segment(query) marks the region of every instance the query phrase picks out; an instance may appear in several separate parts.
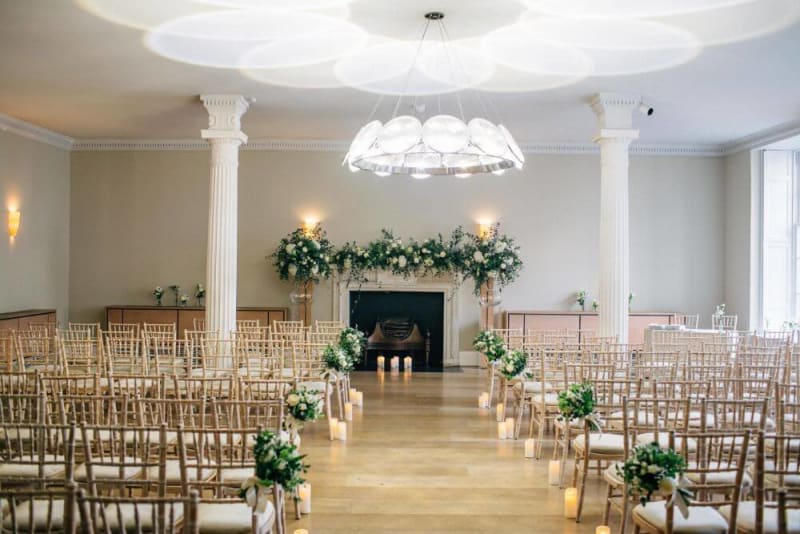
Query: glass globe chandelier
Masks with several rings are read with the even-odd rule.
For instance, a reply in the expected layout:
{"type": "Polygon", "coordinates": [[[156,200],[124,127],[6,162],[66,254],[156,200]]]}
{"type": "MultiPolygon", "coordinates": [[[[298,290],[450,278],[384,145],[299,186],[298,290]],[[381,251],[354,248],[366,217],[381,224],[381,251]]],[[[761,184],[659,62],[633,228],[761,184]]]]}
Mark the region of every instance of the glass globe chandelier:
{"type": "MultiPolygon", "coordinates": [[[[356,135],[343,162],[354,172],[362,170],[372,172],[379,176],[408,175],[418,179],[424,179],[434,175],[450,175],[462,178],[483,173],[503,174],[507,169],[524,167],[524,155],[506,127],[501,124],[496,125],[485,118],[476,117],[466,121],[463,115],[463,108],[459,100],[460,118],[445,114],[435,115],[424,121],[413,115],[396,115],[401,101],[405,95],[405,88],[398,98],[393,115],[385,124],[378,120],[370,120],[356,135]]],[[[442,21],[444,14],[440,12],[425,13],[426,22],[417,52],[421,48],[431,24],[438,24],[445,47],[447,33],[442,21]]],[[[413,71],[417,61],[416,56],[407,75],[413,71]]]]}

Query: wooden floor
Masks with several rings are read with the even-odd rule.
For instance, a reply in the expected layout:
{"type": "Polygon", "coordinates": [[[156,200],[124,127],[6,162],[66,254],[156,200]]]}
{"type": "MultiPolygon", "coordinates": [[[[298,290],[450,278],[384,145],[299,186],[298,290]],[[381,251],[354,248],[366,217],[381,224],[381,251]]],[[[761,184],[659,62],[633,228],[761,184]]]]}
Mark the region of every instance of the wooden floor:
{"type": "Polygon", "coordinates": [[[524,440],[497,441],[493,411],[477,409],[477,394],[485,389],[485,375],[477,369],[440,373],[416,373],[411,376],[385,374],[382,382],[375,372],[354,373],[352,386],[364,392],[364,409],[355,408],[347,442],[328,440],[327,420],[311,424],[304,432],[302,447],[311,466],[307,479],[312,485],[312,514],[298,521],[288,517],[288,532],[305,527],[311,534],[368,532],[529,533],[593,533],[600,522],[605,486],[596,474],[590,475],[583,520],[580,524],[562,517],[563,491],[547,485],[547,461],[552,451],[552,442],[546,443],[543,460],[524,459],[524,440]]]}

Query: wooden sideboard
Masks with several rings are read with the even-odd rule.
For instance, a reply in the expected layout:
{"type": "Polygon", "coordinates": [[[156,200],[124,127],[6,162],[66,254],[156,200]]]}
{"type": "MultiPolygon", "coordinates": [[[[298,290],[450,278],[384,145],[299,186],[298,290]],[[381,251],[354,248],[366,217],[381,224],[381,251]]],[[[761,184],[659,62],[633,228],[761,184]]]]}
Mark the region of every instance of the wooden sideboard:
{"type": "MultiPolygon", "coordinates": [[[[587,311],[505,311],[504,316],[504,328],[520,329],[524,332],[531,330],[556,330],[560,329],[597,331],[599,327],[599,320],[597,312],[587,311]]],[[[630,312],[629,317],[629,344],[640,344],[644,342],[644,332],[650,324],[671,324],[675,314],[671,312],[630,312]]]]}
{"type": "Polygon", "coordinates": [[[0,330],[15,330],[26,329],[30,323],[46,323],[55,325],[57,322],[56,309],[32,309],[5,313],[0,313],[0,330]]]}
{"type": "MultiPolygon", "coordinates": [[[[200,307],[148,306],[124,305],[120,306],[107,306],[106,311],[106,328],[109,323],[173,323],[177,325],[178,336],[182,336],[185,330],[193,330],[193,322],[194,318],[201,319],[205,317],[205,309],[200,307]]],[[[259,320],[262,326],[268,326],[274,321],[283,321],[288,319],[288,308],[276,307],[239,307],[237,311],[237,320],[259,320]]]]}

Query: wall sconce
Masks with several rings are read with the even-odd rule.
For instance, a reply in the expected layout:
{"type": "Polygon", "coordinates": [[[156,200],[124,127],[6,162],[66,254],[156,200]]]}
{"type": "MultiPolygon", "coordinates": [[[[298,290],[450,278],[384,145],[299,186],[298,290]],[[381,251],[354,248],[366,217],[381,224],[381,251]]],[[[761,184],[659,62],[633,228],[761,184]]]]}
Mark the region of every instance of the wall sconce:
{"type": "Polygon", "coordinates": [[[8,234],[11,239],[15,238],[19,230],[20,222],[21,215],[19,211],[15,209],[8,209],[8,234]]]}
{"type": "Polygon", "coordinates": [[[488,239],[491,235],[492,225],[493,223],[489,221],[482,221],[478,223],[478,237],[482,239],[488,239]]]}
{"type": "Polygon", "coordinates": [[[314,231],[319,223],[313,220],[304,220],[302,224],[302,228],[304,235],[308,237],[313,235],[314,231]]]}

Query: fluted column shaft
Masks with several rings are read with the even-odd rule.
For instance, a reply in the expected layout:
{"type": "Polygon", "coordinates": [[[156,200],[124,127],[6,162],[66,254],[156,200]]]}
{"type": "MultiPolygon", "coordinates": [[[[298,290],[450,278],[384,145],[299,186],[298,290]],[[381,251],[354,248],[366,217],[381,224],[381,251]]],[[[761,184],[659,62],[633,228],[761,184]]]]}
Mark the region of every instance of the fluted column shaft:
{"type": "Polygon", "coordinates": [[[600,335],[604,337],[614,337],[621,343],[628,343],[628,296],[630,291],[629,217],[628,172],[628,147],[633,137],[627,136],[613,137],[614,132],[604,131],[607,136],[599,137],[597,141],[601,148],[601,196],[599,237],[600,241],[599,266],[599,323],[600,335]]]}
{"type": "Polygon", "coordinates": [[[207,275],[206,328],[211,331],[219,332],[226,340],[236,328],[238,216],[238,149],[241,141],[237,139],[218,138],[210,140],[211,148],[211,170],[209,204],[208,239],[206,269],[207,275]]]}
{"type": "Polygon", "coordinates": [[[241,130],[240,119],[249,106],[247,102],[241,95],[204,95],[200,96],[209,114],[209,128],[202,131],[202,137],[208,140],[211,147],[208,234],[206,269],[206,330],[217,332],[224,339],[230,339],[236,328],[237,287],[238,221],[238,158],[240,145],[247,142],[247,137],[241,130]]]}

